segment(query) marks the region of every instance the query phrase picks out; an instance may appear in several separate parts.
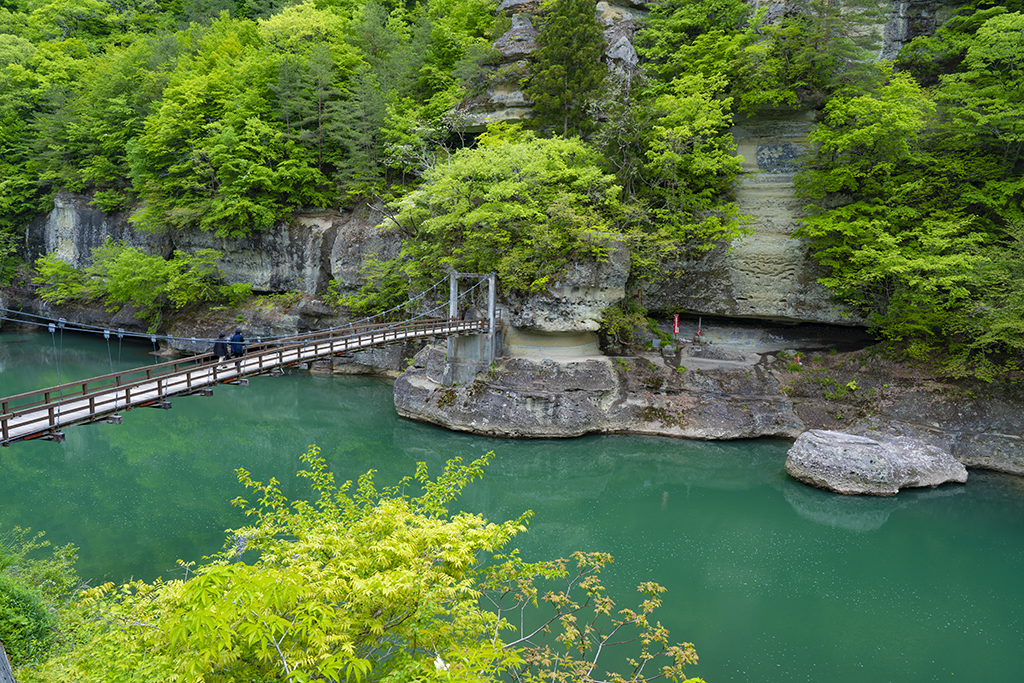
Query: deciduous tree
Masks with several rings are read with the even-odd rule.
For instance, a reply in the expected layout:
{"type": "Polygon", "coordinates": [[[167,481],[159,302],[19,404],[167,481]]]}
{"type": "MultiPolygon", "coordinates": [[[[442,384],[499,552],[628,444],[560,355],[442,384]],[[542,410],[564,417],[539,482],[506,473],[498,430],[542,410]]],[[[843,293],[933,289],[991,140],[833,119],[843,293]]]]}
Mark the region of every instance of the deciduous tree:
{"type": "Polygon", "coordinates": [[[372,470],[353,483],[337,484],[315,446],[302,457],[309,469],[298,473],[312,484],[312,500],[287,500],[274,479],[262,484],[238,469],[239,480],[256,496],[256,501],[236,500],[254,523],[231,531],[224,549],[204,565],[183,564],[193,575],[179,580],[102,586],[86,592],[81,614],[84,618],[80,646],[19,678],[29,683],[42,680],[91,682],[171,680],[402,681],[569,681],[585,683],[601,680],[641,683],[661,678],[680,681],[697,657],[690,643],[671,644],[668,632],[653,619],[663,588],[647,581],[638,586],[642,597],[637,608],[617,608],[597,576],[611,558],[600,553],[576,554],[573,561],[526,563],[508,546],[526,527],[530,514],[496,524],[475,513],[448,511],[464,487],[481,474],[491,454],[467,464],[451,459],[438,479],[430,479],[424,464],[396,485],[378,489],[372,470]],[[520,615],[541,599],[553,608],[529,630],[520,630],[520,615]],[[620,643],[636,644],[619,662],[609,662],[620,643]],[[553,590],[543,593],[547,580],[556,582],[553,590]]]}

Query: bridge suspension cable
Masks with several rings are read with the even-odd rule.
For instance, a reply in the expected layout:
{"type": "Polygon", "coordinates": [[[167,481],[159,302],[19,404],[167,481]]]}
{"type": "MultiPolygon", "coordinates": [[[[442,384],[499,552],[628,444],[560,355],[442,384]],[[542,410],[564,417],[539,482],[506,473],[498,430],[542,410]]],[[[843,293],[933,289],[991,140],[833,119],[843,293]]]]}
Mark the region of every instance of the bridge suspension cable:
{"type": "MultiPolygon", "coordinates": [[[[61,331],[78,332],[96,334],[111,333],[110,328],[82,323],[69,322],[62,318],[57,319],[2,307],[0,307],[0,320],[24,324],[46,326],[52,323],[61,325],[61,331]]],[[[371,324],[376,320],[385,321],[388,315],[412,308],[413,304],[426,298],[432,292],[443,291],[442,286],[447,287],[448,275],[421,292],[403,302],[381,312],[352,321],[349,325],[371,324]]],[[[119,344],[123,338],[148,340],[155,346],[158,341],[212,345],[216,338],[202,338],[135,332],[129,330],[117,329],[119,344]]],[[[414,314],[409,320],[417,320],[444,317],[444,312],[448,305],[447,300],[414,314]]],[[[257,343],[269,342],[287,339],[292,335],[282,334],[256,337],[257,343]]],[[[312,333],[329,331],[343,326],[333,326],[310,331],[312,333]]],[[[459,300],[465,298],[476,286],[459,295],[459,300]]]]}

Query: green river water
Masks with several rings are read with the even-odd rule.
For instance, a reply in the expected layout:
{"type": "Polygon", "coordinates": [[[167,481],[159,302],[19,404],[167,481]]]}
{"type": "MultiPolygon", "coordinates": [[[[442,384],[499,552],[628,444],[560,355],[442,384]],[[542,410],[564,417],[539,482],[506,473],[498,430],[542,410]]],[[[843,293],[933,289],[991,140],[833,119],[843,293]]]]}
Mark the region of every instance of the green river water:
{"type": "MultiPolygon", "coordinates": [[[[626,605],[638,581],[653,579],[669,589],[659,617],[676,639],[694,642],[702,662],[687,671],[712,683],[727,681],[899,682],[1020,680],[1024,640],[1024,479],[972,470],[968,484],[907,491],[894,498],[846,498],[810,489],[790,479],[783,469],[788,442],[769,440],[718,443],[626,436],[597,436],[568,440],[508,441],[458,434],[400,419],[394,411],[390,382],[364,378],[315,376],[297,372],[283,376],[251,379],[249,387],[219,386],[212,397],[174,398],[172,410],[140,409],[124,414],[124,424],[67,428],[66,443],[22,442],[0,450],[0,529],[18,525],[46,531],[50,541],[80,546],[79,574],[95,581],[176,576],[175,559],[197,560],[221,548],[226,528],[244,523],[228,501],[243,493],[232,470],[244,466],[258,479],[277,477],[290,497],[307,491],[294,475],[306,446],[317,443],[340,481],[377,468],[379,484],[389,484],[425,460],[436,475],[447,458],[496,452],[485,479],[467,488],[460,505],[500,521],[533,509],[531,529],[516,542],[528,560],[564,556],[576,549],[608,551],[617,559],[603,577],[626,605]]],[[[108,344],[101,338],[0,333],[0,396],[56,384],[68,381],[153,362],[146,346],[108,344]]]]}

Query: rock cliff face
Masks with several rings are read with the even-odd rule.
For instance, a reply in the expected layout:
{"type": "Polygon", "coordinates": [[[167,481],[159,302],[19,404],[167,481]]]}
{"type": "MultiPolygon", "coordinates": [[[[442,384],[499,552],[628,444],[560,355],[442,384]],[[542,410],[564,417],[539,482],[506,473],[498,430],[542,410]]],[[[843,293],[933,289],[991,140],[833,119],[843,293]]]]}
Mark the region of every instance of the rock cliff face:
{"type": "Polygon", "coordinates": [[[29,224],[26,229],[24,256],[31,261],[47,253],[55,253],[59,258],[76,267],[90,264],[93,250],[104,243],[108,238],[124,242],[148,253],[169,256],[173,248],[168,235],[157,235],[135,231],[127,219],[129,215],[125,212],[107,214],[89,205],[90,198],[82,195],[59,194],[54,199],[54,207],[49,213],[38,217],[29,224]]]}
{"type": "Polygon", "coordinates": [[[218,264],[229,282],[250,282],[255,290],[264,292],[297,291],[311,295],[321,292],[329,279],[337,279],[343,293],[355,291],[361,283],[358,271],[368,254],[388,259],[399,252],[399,237],[382,229],[382,215],[369,209],[350,213],[327,213],[298,215],[290,223],[276,225],[270,230],[239,239],[218,237],[211,233],[175,230],[158,234],[135,231],[126,213],[107,215],[89,206],[87,196],[60,195],[56,198],[54,209],[27,225],[25,257],[32,260],[52,251],[73,266],[80,267],[90,263],[92,251],[109,238],[125,242],[148,253],[169,256],[176,250],[193,251],[204,248],[216,249],[224,255],[218,264]]]}
{"type": "Polygon", "coordinates": [[[860,317],[832,301],[829,292],[816,281],[825,273],[810,256],[806,245],[792,237],[806,202],[795,196],[793,179],[798,169],[798,158],[806,149],[806,139],[814,123],[814,111],[767,111],[737,121],[732,133],[743,159],[742,175],[736,198],[742,212],[752,217],[752,234],[691,259],[682,259],[668,266],[673,276],[644,288],[644,302],[650,309],[668,313],[682,311],[725,316],[852,325],[865,323],[860,317]]]}
{"type": "MultiPolygon", "coordinates": [[[[337,280],[341,294],[354,293],[363,282],[358,271],[369,254],[385,259],[396,255],[400,247],[399,237],[381,228],[382,215],[369,209],[350,213],[327,213],[300,215],[288,224],[280,224],[267,231],[243,239],[221,238],[210,233],[173,231],[157,234],[134,231],[126,213],[107,215],[89,206],[88,197],[65,195],[56,197],[54,209],[27,225],[25,256],[31,260],[51,251],[78,268],[90,264],[93,250],[109,238],[130,244],[147,253],[169,256],[177,249],[189,252],[212,247],[224,254],[218,264],[228,282],[249,282],[257,292],[300,292],[308,298],[284,310],[255,306],[237,313],[243,319],[196,321],[180,315],[166,322],[166,333],[181,339],[170,342],[172,350],[183,353],[204,352],[209,343],[189,340],[209,338],[212,328],[221,331],[242,325],[248,338],[267,337],[344,324],[347,319],[315,299],[331,279],[337,280]]],[[[63,317],[87,324],[124,329],[139,332],[148,328],[128,307],[111,316],[101,306],[56,308],[36,300],[37,312],[52,317],[63,317]]],[[[343,370],[344,361],[338,361],[339,371],[394,374],[403,366],[387,354],[367,352],[343,370]]],[[[403,358],[412,356],[412,349],[403,351],[403,358]]]]}
{"type": "Polygon", "coordinates": [[[525,328],[535,332],[596,332],[600,326],[601,313],[605,308],[622,300],[626,294],[626,285],[630,270],[630,253],[625,245],[617,244],[609,252],[607,261],[593,264],[576,264],[570,267],[565,276],[548,287],[545,292],[527,297],[511,295],[506,296],[508,302],[506,318],[514,328],[525,328]]]}
{"type": "Polygon", "coordinates": [[[881,28],[882,42],[879,54],[879,59],[894,60],[901,49],[916,37],[932,35],[939,26],[964,4],[958,0],[893,0],[885,24],[881,28]]]}

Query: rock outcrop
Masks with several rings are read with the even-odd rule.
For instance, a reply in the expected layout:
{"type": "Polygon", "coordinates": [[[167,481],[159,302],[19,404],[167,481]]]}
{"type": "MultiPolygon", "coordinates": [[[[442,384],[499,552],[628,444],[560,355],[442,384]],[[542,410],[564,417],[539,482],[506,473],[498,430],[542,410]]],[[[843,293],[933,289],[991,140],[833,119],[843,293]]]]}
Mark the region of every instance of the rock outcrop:
{"type": "Polygon", "coordinates": [[[454,429],[494,436],[540,438],[572,437],[590,433],[622,433],[653,434],[700,439],[738,439],[770,436],[793,438],[805,429],[786,400],[777,393],[771,374],[729,368],[712,370],[680,371],[643,358],[613,359],[601,356],[571,359],[505,357],[470,383],[459,386],[442,386],[446,359],[442,348],[429,346],[418,354],[410,367],[395,382],[395,406],[401,416],[454,429]]]}
{"type": "Polygon", "coordinates": [[[810,430],[799,437],[787,454],[786,469],[791,476],[814,487],[845,494],[894,495],[902,488],[917,487],[933,487],[949,482],[965,483],[967,479],[967,469],[947,452],[932,445],[910,437],[894,437],[879,441],[862,436],[826,430],[810,430]]]}
{"type": "Polygon", "coordinates": [[[506,320],[514,327],[543,332],[596,332],[600,326],[602,312],[605,308],[622,300],[626,295],[626,286],[630,270],[630,256],[628,247],[620,243],[612,246],[605,261],[570,264],[565,275],[541,293],[528,296],[508,295],[506,320]]]}
{"type": "Polygon", "coordinates": [[[653,310],[667,312],[690,311],[694,313],[788,321],[820,322],[843,325],[863,325],[865,320],[848,309],[835,303],[830,294],[816,279],[826,274],[810,256],[806,245],[793,237],[807,202],[795,196],[793,179],[798,169],[798,158],[807,148],[807,136],[814,124],[814,111],[766,110],[755,116],[737,120],[733,133],[738,152],[744,160],[736,199],[742,213],[752,216],[752,234],[695,257],[681,259],[667,266],[672,277],[644,286],[644,304],[653,310]]]}
{"type": "Polygon", "coordinates": [[[886,22],[881,29],[881,44],[878,58],[885,60],[894,60],[902,48],[911,42],[915,37],[930,36],[950,16],[964,4],[958,0],[893,0],[886,22]]]}
{"type": "MultiPolygon", "coordinates": [[[[441,350],[423,351],[396,382],[395,401],[400,415],[457,430],[505,437],[561,437],[592,433],[639,433],[702,439],[729,439],[773,436],[792,439],[810,429],[845,432],[883,443],[907,436],[951,455],[964,466],[1024,476],[1024,372],[993,383],[936,379],[919,369],[861,350],[852,331],[826,326],[769,325],[762,322],[726,327],[715,321],[706,336],[710,344],[669,344],[638,357],[609,358],[600,354],[590,333],[506,331],[505,357],[461,385],[444,386],[446,358],[441,350]]],[[[697,321],[682,320],[679,337],[692,339],[697,321]]]]}

